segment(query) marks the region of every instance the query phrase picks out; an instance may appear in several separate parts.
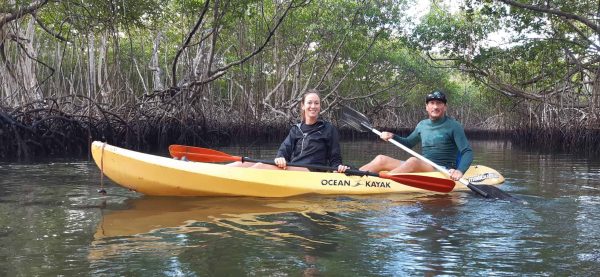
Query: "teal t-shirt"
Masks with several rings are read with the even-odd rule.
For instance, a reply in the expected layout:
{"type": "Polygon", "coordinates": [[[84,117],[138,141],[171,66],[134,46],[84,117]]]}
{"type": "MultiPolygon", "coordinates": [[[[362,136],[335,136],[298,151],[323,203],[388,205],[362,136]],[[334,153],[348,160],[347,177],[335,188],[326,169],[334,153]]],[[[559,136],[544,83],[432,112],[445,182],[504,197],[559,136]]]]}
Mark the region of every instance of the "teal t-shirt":
{"type": "Polygon", "coordinates": [[[473,159],[473,152],[467,139],[462,125],[455,120],[447,116],[434,121],[426,119],[418,123],[414,131],[406,138],[394,135],[395,140],[410,148],[421,142],[422,150],[422,155],[440,166],[444,166],[449,169],[455,168],[465,173],[471,164],[473,159]],[[458,166],[456,162],[458,155],[461,157],[458,166]]]}

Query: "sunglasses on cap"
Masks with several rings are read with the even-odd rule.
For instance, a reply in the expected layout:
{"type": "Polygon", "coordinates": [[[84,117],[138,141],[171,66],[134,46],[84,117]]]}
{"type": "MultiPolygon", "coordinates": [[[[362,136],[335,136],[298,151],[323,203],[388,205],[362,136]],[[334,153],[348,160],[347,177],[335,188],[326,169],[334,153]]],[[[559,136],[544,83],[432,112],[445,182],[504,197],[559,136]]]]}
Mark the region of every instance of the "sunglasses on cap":
{"type": "Polygon", "coordinates": [[[426,96],[426,103],[430,102],[428,101],[436,100],[446,103],[447,101],[445,94],[439,91],[434,91],[426,96]]]}

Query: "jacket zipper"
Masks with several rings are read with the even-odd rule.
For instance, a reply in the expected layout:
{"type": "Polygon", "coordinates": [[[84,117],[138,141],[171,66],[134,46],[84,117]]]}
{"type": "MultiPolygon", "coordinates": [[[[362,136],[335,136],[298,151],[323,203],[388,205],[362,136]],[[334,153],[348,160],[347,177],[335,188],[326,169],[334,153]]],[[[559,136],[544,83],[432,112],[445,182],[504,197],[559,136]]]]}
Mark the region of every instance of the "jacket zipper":
{"type": "Polygon", "coordinates": [[[299,155],[300,156],[302,155],[304,148],[304,143],[306,138],[308,134],[309,133],[304,133],[300,127],[299,125],[298,127],[301,132],[303,136],[301,144],[301,151],[299,155]]]}
{"type": "Polygon", "coordinates": [[[300,126],[301,125],[296,125],[302,134],[303,135],[301,145],[301,151],[299,155],[300,156],[302,155],[304,148],[305,150],[305,144],[304,146],[305,139],[312,133],[314,133],[320,130],[313,130],[315,131],[308,133],[310,132],[304,133],[302,130],[300,126]]]}

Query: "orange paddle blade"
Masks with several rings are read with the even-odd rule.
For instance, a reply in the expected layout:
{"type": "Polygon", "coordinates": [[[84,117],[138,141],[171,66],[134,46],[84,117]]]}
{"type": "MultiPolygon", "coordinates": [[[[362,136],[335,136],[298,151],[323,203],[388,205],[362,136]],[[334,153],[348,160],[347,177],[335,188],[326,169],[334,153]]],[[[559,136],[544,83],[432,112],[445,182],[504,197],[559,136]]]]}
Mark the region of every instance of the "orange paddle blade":
{"type": "Polygon", "coordinates": [[[171,156],[178,159],[187,159],[188,161],[201,162],[230,162],[241,161],[241,157],[233,156],[228,156],[216,155],[196,153],[184,152],[170,152],[171,156]]]}
{"type": "Polygon", "coordinates": [[[169,151],[172,152],[193,153],[204,154],[217,155],[230,156],[229,154],[219,151],[211,149],[204,148],[192,146],[180,145],[170,145],[169,147],[169,151]]]}
{"type": "Polygon", "coordinates": [[[241,161],[241,157],[235,156],[230,155],[226,153],[211,149],[190,146],[180,145],[170,145],[169,148],[170,155],[175,158],[180,159],[185,158],[190,161],[203,162],[228,162],[241,161]]]}

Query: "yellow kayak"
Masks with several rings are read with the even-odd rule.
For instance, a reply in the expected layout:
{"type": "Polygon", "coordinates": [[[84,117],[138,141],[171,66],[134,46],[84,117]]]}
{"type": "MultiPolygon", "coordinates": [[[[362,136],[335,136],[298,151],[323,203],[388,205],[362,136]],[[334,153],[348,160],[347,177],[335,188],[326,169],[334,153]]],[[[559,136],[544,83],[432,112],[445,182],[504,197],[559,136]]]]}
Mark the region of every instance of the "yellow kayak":
{"type": "MultiPolygon", "coordinates": [[[[350,176],[340,173],[288,171],[230,167],[220,164],[185,161],[128,150],[100,142],[94,141],[91,148],[93,157],[103,174],[121,186],[147,195],[162,196],[242,196],[265,197],[287,197],[304,194],[353,195],[383,194],[390,193],[436,193],[430,191],[401,184],[391,180],[372,176],[350,176]]],[[[504,182],[504,177],[493,169],[481,165],[472,166],[465,174],[465,178],[477,184],[492,185],[498,185],[504,182]]],[[[417,175],[445,178],[444,174],[437,172],[427,172],[423,173],[410,173],[417,175]]],[[[457,181],[454,191],[464,191],[469,189],[457,181]]]]}

